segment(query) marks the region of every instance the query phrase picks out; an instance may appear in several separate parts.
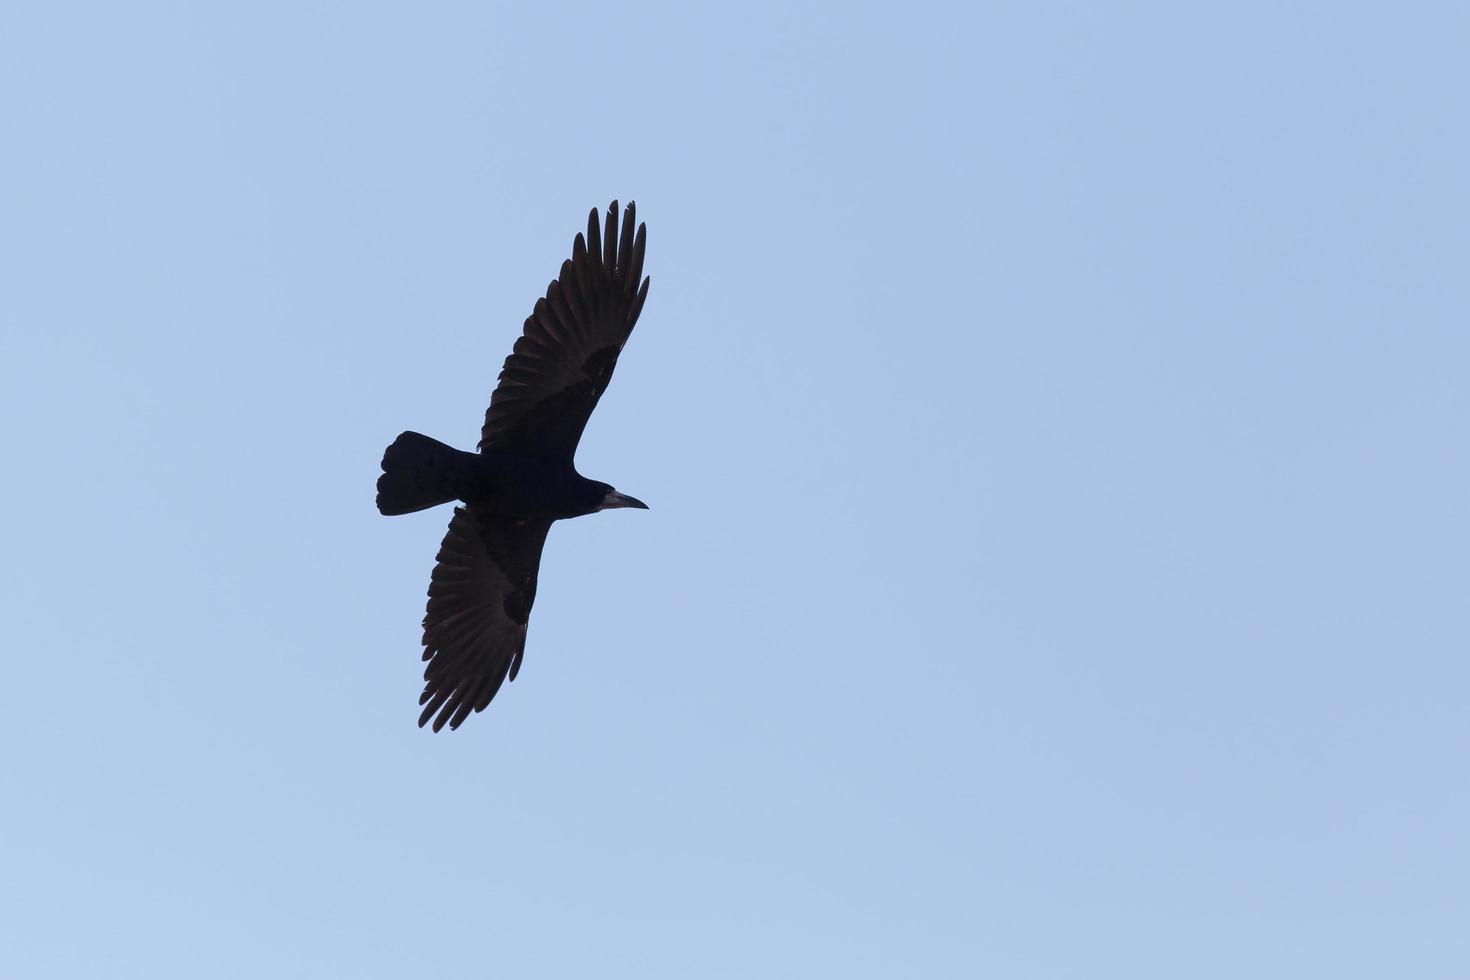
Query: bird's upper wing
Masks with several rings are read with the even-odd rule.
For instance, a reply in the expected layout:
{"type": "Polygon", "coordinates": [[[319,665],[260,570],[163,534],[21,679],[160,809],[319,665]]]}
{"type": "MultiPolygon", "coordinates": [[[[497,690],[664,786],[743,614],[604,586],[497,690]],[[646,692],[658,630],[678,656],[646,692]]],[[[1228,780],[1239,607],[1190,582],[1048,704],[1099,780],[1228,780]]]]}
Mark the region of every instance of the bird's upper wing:
{"type": "Polygon", "coordinates": [[[455,509],[432,575],[423,636],[426,684],[419,703],[425,706],[418,722],[421,727],[434,715],[433,729],[456,728],[470,712],[484,710],[507,679],[514,680],[521,664],[530,610],[534,601],[539,561],[551,521],[519,520],[481,513],[473,505],[455,509]]]}
{"type": "Polygon", "coordinates": [[[636,322],[647,294],[649,279],[641,280],[646,238],[644,225],[634,235],[635,203],[629,202],[619,234],[616,200],[609,206],[603,231],[599,236],[597,208],[590,212],[586,239],[578,233],[571,256],[535,307],[502,370],[486,416],[478,449],[510,450],[570,462],[587,421],[610,380],[620,352],[636,322]]]}

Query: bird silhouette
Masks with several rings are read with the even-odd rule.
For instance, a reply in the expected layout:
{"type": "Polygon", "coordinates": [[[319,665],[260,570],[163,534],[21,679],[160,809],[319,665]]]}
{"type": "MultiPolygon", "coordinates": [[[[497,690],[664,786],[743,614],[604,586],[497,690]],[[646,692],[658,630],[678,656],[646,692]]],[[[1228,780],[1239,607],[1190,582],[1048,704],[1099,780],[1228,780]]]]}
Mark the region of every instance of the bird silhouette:
{"type": "Polygon", "coordinates": [[[576,236],[570,257],[535,306],[500,373],[485,416],[477,453],[463,452],[417,432],[403,432],[386,448],[377,485],[377,507],[383,515],[405,514],[458,500],[432,573],[422,639],[425,670],[419,724],[456,729],[471,712],[482,711],[521,667],[543,545],[552,522],[614,508],[648,508],[639,500],[577,473],[573,459],[580,437],[611,376],[646,299],[650,279],[642,277],[647,232],[630,201],[619,229],[617,201],[612,201],[600,230],[597,208],[589,214],[587,232],[576,236]]]}

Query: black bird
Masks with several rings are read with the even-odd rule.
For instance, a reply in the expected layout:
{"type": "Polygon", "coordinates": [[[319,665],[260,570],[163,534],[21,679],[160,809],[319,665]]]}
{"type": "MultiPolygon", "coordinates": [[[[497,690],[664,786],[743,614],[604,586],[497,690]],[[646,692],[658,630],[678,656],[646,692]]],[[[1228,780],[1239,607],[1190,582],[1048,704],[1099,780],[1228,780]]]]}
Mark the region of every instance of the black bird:
{"type": "Polygon", "coordinates": [[[600,235],[597,208],[590,212],[586,237],[576,235],[571,254],[534,308],[502,369],[484,421],[477,454],[460,451],[416,432],[403,432],[385,451],[376,502],[382,515],[407,514],[459,499],[432,572],[422,643],[427,664],[419,725],[457,728],[471,712],[485,709],[506,680],[514,680],[520,668],[544,541],[552,522],[612,508],[648,508],[640,501],[578,474],[572,461],[577,444],[643,307],[650,281],[642,276],[646,237],[643,224],[634,235],[635,205],[630,201],[619,233],[616,201],[611,203],[600,235]]]}

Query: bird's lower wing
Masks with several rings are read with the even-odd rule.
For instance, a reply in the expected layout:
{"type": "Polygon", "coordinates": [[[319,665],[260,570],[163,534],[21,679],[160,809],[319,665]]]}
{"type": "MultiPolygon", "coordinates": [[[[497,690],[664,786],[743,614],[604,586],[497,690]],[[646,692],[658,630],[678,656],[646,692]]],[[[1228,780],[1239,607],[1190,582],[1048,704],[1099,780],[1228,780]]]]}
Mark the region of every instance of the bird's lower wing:
{"type": "Polygon", "coordinates": [[[446,725],[456,729],[471,711],[484,710],[507,679],[514,680],[523,654],[529,615],[535,596],[539,562],[550,521],[521,521],[479,513],[472,506],[456,508],[440,550],[432,576],[423,635],[426,686],[421,696],[420,727],[433,718],[434,732],[446,725]]]}

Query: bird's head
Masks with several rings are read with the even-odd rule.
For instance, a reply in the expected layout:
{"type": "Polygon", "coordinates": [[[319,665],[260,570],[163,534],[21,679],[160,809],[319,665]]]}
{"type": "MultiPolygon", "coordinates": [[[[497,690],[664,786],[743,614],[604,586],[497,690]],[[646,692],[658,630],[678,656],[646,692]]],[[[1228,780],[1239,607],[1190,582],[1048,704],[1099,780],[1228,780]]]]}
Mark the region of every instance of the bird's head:
{"type": "Polygon", "coordinates": [[[626,508],[649,509],[647,505],[633,497],[619,492],[607,484],[597,483],[596,486],[601,494],[599,501],[594,507],[595,511],[619,508],[626,508]]]}

